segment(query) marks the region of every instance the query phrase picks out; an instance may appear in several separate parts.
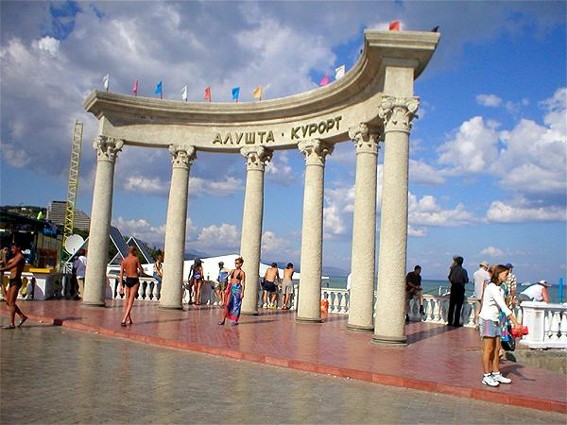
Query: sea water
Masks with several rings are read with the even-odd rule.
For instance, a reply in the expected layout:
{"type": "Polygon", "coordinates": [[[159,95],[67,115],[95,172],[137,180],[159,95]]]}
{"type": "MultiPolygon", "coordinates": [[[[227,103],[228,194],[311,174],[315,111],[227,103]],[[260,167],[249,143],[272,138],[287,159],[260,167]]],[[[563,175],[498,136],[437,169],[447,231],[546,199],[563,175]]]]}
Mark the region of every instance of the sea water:
{"type": "MultiPolygon", "coordinates": [[[[423,294],[439,295],[444,293],[444,291],[449,289],[451,285],[448,280],[434,280],[422,279],[422,290],[423,294]]],[[[347,281],[347,276],[336,276],[322,281],[322,286],[325,287],[339,289],[346,289],[347,281]]],[[[549,289],[550,299],[551,303],[559,303],[559,284],[553,284],[549,289]]],[[[472,281],[466,285],[466,296],[468,297],[473,295],[474,289],[474,284],[472,281]]],[[[567,285],[563,285],[563,293],[562,302],[567,302],[567,285]]],[[[521,286],[519,283],[517,290],[518,293],[527,288],[527,286],[521,286]]]]}

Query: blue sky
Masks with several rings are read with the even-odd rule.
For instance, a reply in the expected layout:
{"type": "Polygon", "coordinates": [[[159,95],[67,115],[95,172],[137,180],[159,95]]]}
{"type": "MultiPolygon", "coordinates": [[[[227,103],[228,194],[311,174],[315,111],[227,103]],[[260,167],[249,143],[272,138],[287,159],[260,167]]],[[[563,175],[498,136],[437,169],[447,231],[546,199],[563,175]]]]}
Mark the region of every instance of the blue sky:
{"type": "MultiPolygon", "coordinates": [[[[153,97],[157,81],[164,81],[164,99],[179,100],[182,86],[189,85],[189,101],[202,101],[205,87],[211,85],[213,101],[230,102],[232,87],[241,86],[240,102],[253,101],[251,92],[258,84],[265,87],[264,98],[276,98],[315,89],[322,77],[344,63],[348,71],[358,59],[364,28],[386,30],[389,20],[401,20],[402,30],[429,30],[439,24],[442,39],[427,69],[416,82],[415,94],[422,99],[410,140],[408,269],[419,262],[425,279],[445,278],[453,254],[462,255],[471,274],[481,261],[514,263],[519,281],[547,280],[554,283],[566,273],[566,126],[566,2],[528,2],[140,2],[0,2],[1,108],[1,205],[35,204],[46,207],[51,200],[65,200],[73,123],[79,118],[85,125],[77,207],[90,214],[96,155],[90,144],[97,132],[97,120],[82,109],[82,102],[93,89],[102,89],[102,76],[110,74],[110,90],[128,95],[136,78],[140,80],[139,95],[153,97]]],[[[200,153],[191,170],[186,248],[216,255],[239,252],[245,178],[244,157],[200,153]]],[[[133,235],[162,247],[171,167],[167,151],[127,147],[118,156],[112,221],[126,235],[133,235]]],[[[304,159],[298,151],[277,152],[266,171],[265,217],[263,226],[262,261],[299,262],[303,187],[304,159]]],[[[355,154],[352,142],[338,143],[325,168],[324,265],[350,269],[355,154]]],[[[380,200],[382,160],[380,153],[378,172],[380,200]]]]}

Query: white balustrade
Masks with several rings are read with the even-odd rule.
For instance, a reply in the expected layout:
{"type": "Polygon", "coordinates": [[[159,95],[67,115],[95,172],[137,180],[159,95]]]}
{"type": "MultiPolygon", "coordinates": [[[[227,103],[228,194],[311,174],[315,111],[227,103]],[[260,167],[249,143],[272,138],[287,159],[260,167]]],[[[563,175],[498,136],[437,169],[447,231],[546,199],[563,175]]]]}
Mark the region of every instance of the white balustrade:
{"type": "Polygon", "coordinates": [[[567,303],[559,304],[550,304],[542,302],[534,302],[526,301],[521,303],[520,307],[523,317],[522,324],[528,327],[528,335],[524,336],[520,341],[521,344],[526,345],[530,348],[552,348],[567,349],[567,303]]]}

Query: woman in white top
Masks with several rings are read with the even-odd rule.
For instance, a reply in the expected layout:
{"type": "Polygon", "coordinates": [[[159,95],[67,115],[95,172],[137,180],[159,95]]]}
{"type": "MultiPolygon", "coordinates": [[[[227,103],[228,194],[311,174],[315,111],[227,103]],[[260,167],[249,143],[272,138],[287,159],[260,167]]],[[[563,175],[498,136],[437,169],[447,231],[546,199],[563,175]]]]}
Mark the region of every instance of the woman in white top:
{"type": "Polygon", "coordinates": [[[482,362],[484,373],[482,384],[493,387],[497,387],[501,383],[511,383],[511,379],[503,376],[499,370],[499,359],[497,351],[497,340],[499,339],[501,330],[499,322],[499,314],[501,310],[511,321],[518,329],[522,326],[513,315],[511,310],[507,306],[501,291],[500,286],[506,280],[510,270],[501,264],[494,267],[490,281],[484,289],[482,299],[481,309],[479,315],[479,323],[480,335],[483,341],[483,345],[482,362]]]}

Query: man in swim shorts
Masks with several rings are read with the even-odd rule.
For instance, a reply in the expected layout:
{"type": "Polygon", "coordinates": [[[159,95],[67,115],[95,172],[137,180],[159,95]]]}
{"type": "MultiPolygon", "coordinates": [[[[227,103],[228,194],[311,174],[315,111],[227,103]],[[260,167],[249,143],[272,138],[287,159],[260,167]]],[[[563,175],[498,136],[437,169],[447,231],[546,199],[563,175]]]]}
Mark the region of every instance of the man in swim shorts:
{"type": "Polygon", "coordinates": [[[281,309],[286,310],[290,308],[289,303],[291,299],[293,292],[293,282],[292,282],[294,271],[294,266],[292,263],[288,263],[286,267],[283,272],[282,293],[283,297],[281,309]]]}
{"type": "Polygon", "coordinates": [[[145,276],[142,266],[136,254],[136,250],[135,246],[129,246],[128,251],[128,255],[122,260],[119,277],[121,285],[120,292],[124,293],[124,286],[126,286],[126,299],[124,316],[120,326],[125,326],[128,324],[132,324],[131,313],[134,301],[137,295],[140,284],[139,280],[139,276],[145,276]]]}
{"type": "Polygon", "coordinates": [[[277,279],[278,285],[282,283],[279,275],[279,271],[276,263],[274,261],[266,271],[263,282],[263,287],[264,291],[263,300],[264,301],[263,308],[273,309],[277,309],[277,287],[275,283],[277,279]]]}
{"type": "Polygon", "coordinates": [[[13,256],[4,267],[0,268],[0,274],[6,271],[10,271],[8,288],[6,292],[6,302],[10,311],[10,324],[4,327],[4,329],[15,329],[15,318],[16,312],[21,318],[18,327],[21,327],[28,317],[24,314],[17,304],[16,302],[19,291],[22,285],[22,280],[21,276],[25,265],[25,259],[21,251],[20,244],[14,243],[11,248],[13,256]]]}

